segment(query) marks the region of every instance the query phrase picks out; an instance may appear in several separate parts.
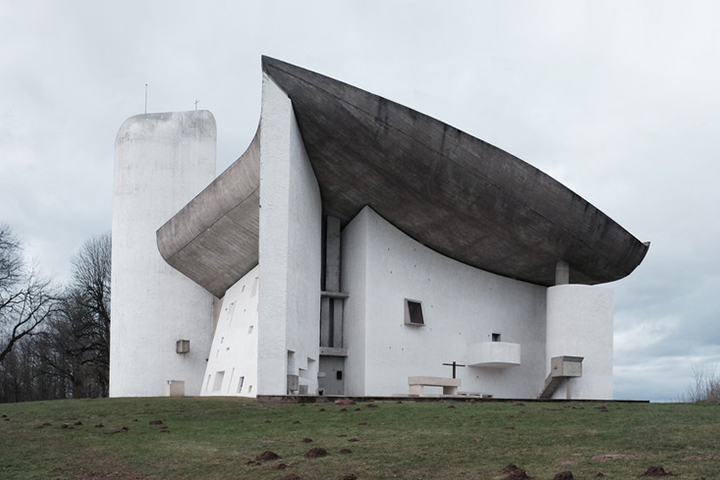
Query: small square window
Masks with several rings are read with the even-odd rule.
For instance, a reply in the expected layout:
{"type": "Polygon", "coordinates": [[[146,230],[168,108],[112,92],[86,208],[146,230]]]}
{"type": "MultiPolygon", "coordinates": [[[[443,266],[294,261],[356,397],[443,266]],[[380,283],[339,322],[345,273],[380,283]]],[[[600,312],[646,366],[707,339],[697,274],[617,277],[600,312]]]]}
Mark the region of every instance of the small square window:
{"type": "Polygon", "coordinates": [[[421,302],[405,299],[405,324],[410,325],[415,325],[420,326],[425,325],[421,302]]]}
{"type": "Polygon", "coordinates": [[[181,354],[185,354],[190,352],[190,341],[188,340],[178,340],[176,343],[176,353],[181,354]]]}
{"type": "Polygon", "coordinates": [[[492,342],[501,342],[501,334],[499,333],[492,333],[492,342]]]}

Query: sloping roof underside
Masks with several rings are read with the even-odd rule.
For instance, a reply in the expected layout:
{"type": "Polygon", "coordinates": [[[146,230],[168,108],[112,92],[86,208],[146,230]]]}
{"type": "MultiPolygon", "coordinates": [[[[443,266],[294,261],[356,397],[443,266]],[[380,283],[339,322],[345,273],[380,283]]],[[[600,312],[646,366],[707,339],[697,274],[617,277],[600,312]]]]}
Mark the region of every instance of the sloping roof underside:
{"type": "MultiPolygon", "coordinates": [[[[560,259],[569,263],[571,283],[597,284],[617,280],[630,274],[644,258],[648,247],[588,202],[549,176],[510,154],[441,122],[396,103],[316,73],[263,56],[263,70],[290,97],[307,152],[319,184],[325,213],[338,217],[344,226],[366,205],[415,240],[440,253],[472,266],[508,277],[546,286],[555,284],[555,265],[560,259]]],[[[217,263],[198,268],[198,259],[174,262],[169,259],[197,240],[188,237],[185,247],[177,245],[163,255],[169,263],[217,295],[250,269],[245,266],[234,270],[220,288],[208,288],[211,276],[219,274],[217,263]],[[207,270],[204,275],[190,275],[187,270],[207,270]]],[[[224,257],[224,270],[231,270],[226,261],[239,255],[228,242],[225,248],[202,257],[224,257]]],[[[228,185],[245,182],[234,174],[232,166],[213,183],[225,177],[228,185]]],[[[198,222],[186,211],[196,199],[170,222],[198,222]]],[[[257,262],[257,231],[246,240],[255,250],[253,262],[257,262]]],[[[213,236],[235,237],[230,228],[213,232],[213,236]]],[[[162,244],[164,226],[158,233],[159,246],[164,250],[162,244]]],[[[259,149],[255,140],[248,151],[259,149]]]]}

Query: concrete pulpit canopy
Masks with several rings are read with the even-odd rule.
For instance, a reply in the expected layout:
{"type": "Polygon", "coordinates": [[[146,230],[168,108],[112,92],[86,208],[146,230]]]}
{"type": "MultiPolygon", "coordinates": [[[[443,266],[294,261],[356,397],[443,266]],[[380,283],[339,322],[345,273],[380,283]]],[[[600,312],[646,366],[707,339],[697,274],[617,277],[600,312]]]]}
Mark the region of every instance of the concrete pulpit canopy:
{"type": "MultiPolygon", "coordinates": [[[[441,254],[480,269],[535,284],[547,286],[554,285],[557,262],[568,262],[571,283],[594,284],[614,281],[629,275],[642,261],[649,247],[578,195],[549,176],[507,152],[419,112],[328,77],[267,57],[262,58],[263,71],[288,95],[319,187],[324,213],[339,218],[343,226],[367,205],[410,237],[441,254]]],[[[257,196],[261,155],[256,139],[244,155],[158,232],[158,245],[166,261],[218,296],[257,263],[257,196]]]]}

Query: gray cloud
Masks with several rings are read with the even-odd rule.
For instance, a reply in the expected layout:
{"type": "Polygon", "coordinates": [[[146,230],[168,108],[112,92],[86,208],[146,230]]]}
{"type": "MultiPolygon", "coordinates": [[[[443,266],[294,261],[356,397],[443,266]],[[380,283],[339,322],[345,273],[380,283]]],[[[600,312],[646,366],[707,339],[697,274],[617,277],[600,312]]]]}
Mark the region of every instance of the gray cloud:
{"type": "Polygon", "coordinates": [[[720,129],[720,59],[717,55],[716,27],[720,6],[713,2],[621,1],[499,2],[369,1],[248,2],[132,1],[115,2],[31,0],[0,5],[0,219],[14,228],[43,267],[66,279],[71,255],[85,239],[110,229],[113,148],[115,133],[126,117],[143,112],[146,82],[149,112],[193,109],[195,102],[214,113],[218,124],[218,174],[245,150],[257,126],[260,104],[260,54],[266,54],[324,73],[434,116],[514,154],[557,178],[644,240],[653,242],[647,259],[631,277],[611,285],[616,291],[616,396],[671,401],[692,382],[692,366],[717,363],[720,344],[718,286],[720,225],[714,207],[720,204],[717,133],[720,129]]]}

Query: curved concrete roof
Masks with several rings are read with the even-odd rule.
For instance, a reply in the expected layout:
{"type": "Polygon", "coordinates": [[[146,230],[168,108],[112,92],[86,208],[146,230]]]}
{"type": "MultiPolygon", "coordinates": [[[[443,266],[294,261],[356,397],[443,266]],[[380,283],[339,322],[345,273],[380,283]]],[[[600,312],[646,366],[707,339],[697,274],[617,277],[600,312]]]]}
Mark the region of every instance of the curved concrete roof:
{"type": "Polygon", "coordinates": [[[258,264],[260,159],[260,136],[256,134],[247,151],[234,163],[163,226],[157,231],[157,242],[160,253],[169,264],[218,297],[222,297],[227,289],[258,264]]]}
{"type": "MultiPolygon", "coordinates": [[[[291,99],[298,124],[320,188],[325,213],[338,217],[345,226],[366,204],[412,238],[444,255],[478,268],[508,277],[542,285],[554,285],[556,263],[562,259],[570,265],[571,283],[597,284],[617,280],[630,274],[644,258],[648,247],[588,202],[544,173],[506,152],[439,121],[391,101],[322,75],[263,56],[262,69],[291,99]]],[[[231,229],[217,230],[213,234],[230,238],[235,235],[231,229]]],[[[218,178],[234,176],[232,167],[218,178]]],[[[198,282],[211,291],[206,278],[198,282]]],[[[249,150],[257,149],[254,141],[249,150]]],[[[240,278],[237,271],[230,276],[240,278]]]]}

